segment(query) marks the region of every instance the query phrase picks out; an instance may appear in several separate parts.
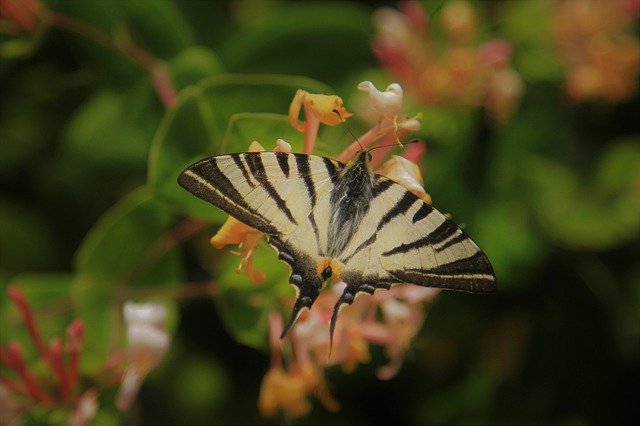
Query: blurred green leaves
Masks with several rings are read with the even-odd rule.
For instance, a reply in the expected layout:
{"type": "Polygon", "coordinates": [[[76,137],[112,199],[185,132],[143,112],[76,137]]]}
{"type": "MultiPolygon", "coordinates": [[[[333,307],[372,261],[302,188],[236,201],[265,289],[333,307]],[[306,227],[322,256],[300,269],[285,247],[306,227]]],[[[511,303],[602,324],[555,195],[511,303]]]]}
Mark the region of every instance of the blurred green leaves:
{"type": "Polygon", "coordinates": [[[640,232],[640,142],[639,138],[612,142],[604,151],[592,169],[592,176],[583,184],[571,168],[551,159],[531,157],[523,174],[527,182],[532,208],[548,236],[553,241],[574,250],[605,250],[625,242],[636,240],[640,232]]]}
{"type": "Polygon", "coordinates": [[[169,238],[169,232],[174,222],[174,218],[164,205],[152,198],[148,189],[142,188],[126,197],[100,220],[87,236],[78,251],[75,261],[77,275],[73,287],[73,298],[80,316],[84,319],[87,332],[87,344],[95,355],[105,355],[121,342],[109,340],[119,334],[114,332],[121,324],[121,304],[128,299],[145,298],[151,295],[162,296],[160,289],[164,285],[180,283],[182,275],[179,257],[169,238]],[[157,291],[149,292],[140,291],[137,286],[146,286],[157,291]]]}

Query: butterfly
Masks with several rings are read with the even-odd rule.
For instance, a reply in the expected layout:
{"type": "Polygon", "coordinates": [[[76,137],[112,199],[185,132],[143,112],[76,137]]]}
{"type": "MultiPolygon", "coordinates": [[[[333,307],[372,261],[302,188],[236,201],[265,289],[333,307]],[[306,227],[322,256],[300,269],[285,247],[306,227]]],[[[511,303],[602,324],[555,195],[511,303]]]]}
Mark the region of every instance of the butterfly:
{"type": "Polygon", "coordinates": [[[349,305],[360,295],[388,289],[394,285],[404,283],[478,293],[491,293],[497,290],[495,273],[485,254],[455,223],[401,185],[372,171],[370,152],[363,150],[346,164],[321,156],[279,152],[247,152],[216,156],[195,163],[181,173],[177,182],[186,190],[220,208],[240,221],[266,234],[270,245],[278,251],[278,258],[291,267],[289,282],[296,288],[296,297],[291,316],[282,333],[283,338],[304,310],[310,309],[329,278],[342,280],[346,285],[334,308],[330,323],[331,341],[340,309],[349,305]]]}

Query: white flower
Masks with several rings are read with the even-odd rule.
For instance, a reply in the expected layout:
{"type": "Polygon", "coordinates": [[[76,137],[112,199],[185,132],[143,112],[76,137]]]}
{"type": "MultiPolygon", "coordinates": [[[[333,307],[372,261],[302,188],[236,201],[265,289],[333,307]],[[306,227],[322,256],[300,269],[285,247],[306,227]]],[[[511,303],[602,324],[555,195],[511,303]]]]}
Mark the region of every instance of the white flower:
{"type": "Polygon", "coordinates": [[[127,333],[128,345],[127,354],[130,363],[124,373],[116,402],[117,407],[122,410],[126,410],[131,406],[146,375],[158,365],[166,353],[170,345],[170,338],[164,327],[166,316],[166,310],[164,306],[152,303],[138,304],[131,302],[126,302],[123,309],[124,318],[127,324],[127,333]]]}
{"type": "Polygon", "coordinates": [[[395,135],[400,130],[414,132],[420,130],[421,124],[416,117],[408,117],[403,114],[403,88],[397,83],[392,83],[383,91],[378,90],[372,82],[368,81],[364,81],[358,84],[358,89],[365,92],[368,92],[370,101],[369,108],[373,110],[380,124],[381,133],[387,133],[392,130],[395,135]]]}

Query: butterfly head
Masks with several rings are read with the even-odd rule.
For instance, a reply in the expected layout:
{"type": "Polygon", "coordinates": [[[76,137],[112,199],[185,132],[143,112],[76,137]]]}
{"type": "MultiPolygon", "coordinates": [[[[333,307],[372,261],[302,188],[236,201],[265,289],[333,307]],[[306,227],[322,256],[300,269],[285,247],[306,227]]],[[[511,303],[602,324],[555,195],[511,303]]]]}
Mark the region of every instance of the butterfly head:
{"type": "Polygon", "coordinates": [[[360,167],[370,172],[372,172],[371,164],[372,156],[370,152],[370,149],[366,149],[358,152],[347,164],[345,169],[351,169],[355,167],[360,167]]]}

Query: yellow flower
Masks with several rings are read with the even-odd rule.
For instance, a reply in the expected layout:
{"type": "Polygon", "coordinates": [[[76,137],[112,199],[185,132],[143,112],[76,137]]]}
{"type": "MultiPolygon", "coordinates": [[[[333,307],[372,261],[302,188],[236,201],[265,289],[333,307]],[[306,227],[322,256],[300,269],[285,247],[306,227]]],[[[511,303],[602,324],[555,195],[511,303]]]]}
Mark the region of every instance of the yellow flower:
{"type": "Polygon", "coordinates": [[[339,405],[330,394],[328,390],[320,369],[310,364],[306,364],[302,366],[294,365],[293,371],[286,372],[282,367],[276,367],[269,370],[263,380],[259,394],[258,407],[261,413],[266,416],[275,416],[281,409],[287,419],[295,419],[306,415],[312,410],[308,395],[313,395],[330,411],[335,411],[339,409],[339,405]]]}
{"type": "Polygon", "coordinates": [[[289,109],[289,118],[291,126],[301,132],[305,131],[310,120],[315,119],[324,124],[333,126],[341,123],[353,114],[348,112],[344,106],[341,98],[334,95],[312,94],[300,89],[296,93],[289,109]],[[305,109],[305,118],[307,121],[302,123],[298,121],[299,114],[302,107],[305,109]]]}

